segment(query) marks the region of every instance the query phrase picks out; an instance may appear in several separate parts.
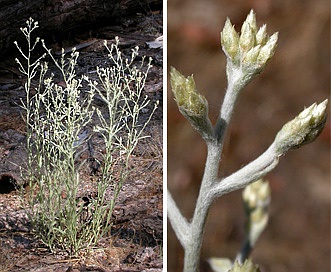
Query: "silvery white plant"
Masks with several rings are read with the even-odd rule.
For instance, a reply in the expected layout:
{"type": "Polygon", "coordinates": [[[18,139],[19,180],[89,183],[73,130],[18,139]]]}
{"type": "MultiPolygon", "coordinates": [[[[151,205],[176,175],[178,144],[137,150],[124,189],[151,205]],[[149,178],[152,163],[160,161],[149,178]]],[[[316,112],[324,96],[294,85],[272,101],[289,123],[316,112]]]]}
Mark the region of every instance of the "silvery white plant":
{"type": "Polygon", "coordinates": [[[132,50],[130,58],[125,58],[120,51],[118,38],[110,47],[104,43],[113,66],[104,68],[97,68],[98,78],[93,81],[85,75],[77,76],[76,69],[79,54],[74,48],[68,58],[63,51],[60,60],[56,59],[43,41],[38,38],[32,43],[31,33],[39,26],[32,18],[26,21],[27,26],[21,29],[28,43],[28,53],[24,52],[15,41],[17,47],[23,57],[22,61],[16,59],[20,70],[26,77],[25,89],[26,99],[22,104],[26,126],[26,143],[28,158],[26,169],[23,175],[29,186],[29,190],[23,191],[28,204],[28,213],[34,232],[51,251],[62,250],[74,256],[81,250],[95,245],[101,237],[109,232],[111,225],[111,215],[120,191],[130,171],[129,162],[132,154],[140,140],[148,136],[143,133],[157,106],[157,102],[148,112],[147,107],[150,103],[149,98],[142,93],[151,64],[151,58],[147,62],[143,59],[140,66],[136,66],[134,61],[138,54],[138,47],[132,50]],[[85,151],[87,143],[95,133],[103,140],[99,156],[100,174],[97,181],[91,185],[93,196],[87,201],[83,201],[80,191],[85,183],[80,173],[85,162],[78,159],[81,153],[85,151]],[[48,63],[42,61],[48,55],[60,73],[60,78],[65,84],[56,84],[54,75],[48,73],[48,63]],[[33,55],[39,42],[47,52],[33,61],[33,55]],[[96,95],[106,108],[106,114],[92,105],[96,95]],[[143,123],[139,118],[143,112],[146,116],[143,123]],[[94,113],[96,121],[92,123],[94,113]]]}
{"type": "Polygon", "coordinates": [[[170,68],[171,86],[179,109],[182,114],[201,135],[207,146],[207,156],[204,174],[202,178],[200,189],[192,219],[188,220],[181,213],[169,190],[167,204],[169,221],[177,237],[184,249],[184,271],[188,272],[199,271],[199,259],[206,220],[210,206],[215,199],[233,191],[246,187],[243,196],[247,217],[246,237],[242,248],[239,252],[235,262],[227,259],[211,258],[209,262],[215,271],[259,271],[249,262],[245,262],[255,243],[268,222],[268,214],[267,210],[270,200],[270,189],[267,182],[259,180],[277,166],[280,157],[288,151],[315,140],[323,128],[326,121],[326,109],[328,101],[324,101],[319,104],[315,103],[301,112],[298,116],[283,126],[272,143],[262,155],[236,172],[226,177],[219,177],[219,165],[225,137],[237,99],[244,87],[259,74],[263,71],[269,61],[273,57],[277,45],[278,33],[268,36],[265,25],[259,28],[257,26],[255,13],[251,10],[241,28],[241,33],[237,33],[229,19],[226,20],[225,25],[221,33],[221,44],[227,59],[226,72],[228,84],[223,103],[216,123],[213,127],[208,115],[208,103],[205,97],[198,92],[194,81],[193,76],[185,77],[174,68],[170,68]]]}

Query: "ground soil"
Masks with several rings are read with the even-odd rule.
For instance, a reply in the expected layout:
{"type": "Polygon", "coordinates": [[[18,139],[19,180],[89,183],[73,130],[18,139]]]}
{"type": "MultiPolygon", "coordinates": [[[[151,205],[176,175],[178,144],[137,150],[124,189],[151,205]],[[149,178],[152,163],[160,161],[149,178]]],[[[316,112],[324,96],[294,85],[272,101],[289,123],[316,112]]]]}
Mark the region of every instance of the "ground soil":
{"type": "MultiPolygon", "coordinates": [[[[59,40],[49,41],[49,45],[56,53],[62,46],[66,49],[76,46],[80,50],[80,57],[77,73],[81,74],[95,70],[96,66],[103,67],[107,65],[106,51],[102,45],[104,39],[111,43],[117,35],[120,40],[120,48],[128,57],[132,47],[140,46],[139,56],[153,57],[152,66],[149,74],[144,91],[151,101],[151,107],[159,99],[159,106],[146,130],[146,134],[151,136],[140,143],[132,156],[130,166],[134,169],[126,181],[120,194],[113,215],[113,224],[110,234],[102,239],[96,247],[88,251],[81,252],[76,258],[70,258],[64,253],[52,253],[31,234],[31,226],[21,205],[19,194],[11,183],[21,183],[19,166],[24,165],[26,156],[24,147],[25,133],[25,126],[21,116],[20,99],[24,99],[24,78],[20,74],[14,61],[18,54],[13,54],[1,63],[0,72],[0,232],[0,271],[162,271],[163,224],[162,177],[162,76],[162,48],[150,48],[147,43],[162,35],[162,11],[156,11],[147,15],[138,15],[122,19],[115,25],[104,25],[89,29],[79,30],[59,40]]],[[[95,179],[91,166],[88,166],[81,177],[85,180],[84,187],[85,193],[89,191],[89,186],[95,179]]],[[[93,141],[96,149],[99,142],[93,141]]]]}
{"type": "MultiPolygon", "coordinates": [[[[222,157],[221,167],[223,176],[227,176],[259,156],[272,142],[276,134],[285,122],[289,121],[305,107],[330,97],[330,2],[326,0],[311,1],[263,0],[206,1],[184,0],[168,0],[168,65],[173,66],[187,76],[193,74],[199,91],[209,100],[210,117],[215,121],[226,89],[225,58],[220,46],[220,32],[228,15],[239,32],[242,23],[252,7],[257,14],[257,20],[259,27],[266,22],[269,35],[279,30],[279,40],[276,52],[266,69],[244,89],[240,96],[232,121],[227,144],[222,157]]],[[[276,169],[267,176],[272,189],[269,224],[254,249],[252,258],[265,272],[304,271],[330,271],[330,115],[325,129],[315,142],[293,151],[282,157],[276,169]]],[[[183,213],[190,219],[192,215],[206,159],[206,148],[199,135],[180,114],[173,99],[170,88],[168,90],[168,186],[183,213]]],[[[203,263],[210,257],[221,257],[234,258],[240,247],[243,237],[243,225],[245,220],[241,200],[241,192],[236,192],[223,197],[212,205],[207,222],[201,260],[203,263]]],[[[169,224],[168,229],[168,271],[181,271],[182,267],[183,252],[169,224]]],[[[203,265],[202,271],[209,271],[203,265]]]]}

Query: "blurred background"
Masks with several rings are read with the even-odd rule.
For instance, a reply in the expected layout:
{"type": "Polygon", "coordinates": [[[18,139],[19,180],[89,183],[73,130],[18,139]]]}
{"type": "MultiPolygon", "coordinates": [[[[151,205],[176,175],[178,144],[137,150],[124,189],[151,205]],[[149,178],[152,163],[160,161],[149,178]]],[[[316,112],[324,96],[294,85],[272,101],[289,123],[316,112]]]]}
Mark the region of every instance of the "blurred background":
{"type": "MultiPolygon", "coordinates": [[[[215,122],[226,88],[225,57],[220,47],[220,34],[227,16],[238,30],[252,7],[256,13],[258,26],[267,23],[268,35],[279,31],[278,47],[274,56],[264,71],[245,88],[240,97],[232,121],[222,158],[221,170],[223,175],[228,175],[245,165],[260,155],[272,142],[276,134],[285,123],[293,118],[306,107],[330,97],[330,0],[233,0],[229,1],[211,0],[168,0],[168,65],[175,67],[186,76],[193,74],[199,91],[208,98],[211,118],[215,122]]],[[[274,272],[295,271],[330,271],[330,115],[324,130],[316,141],[282,157],[277,168],[265,177],[271,182],[272,194],[269,224],[257,244],[252,256],[255,263],[259,264],[262,271],[274,272]]],[[[206,148],[199,135],[180,114],[175,103],[168,82],[168,186],[184,215],[191,218],[203,173],[206,154],[206,148]]],[[[210,211],[207,223],[201,258],[201,271],[209,271],[204,261],[210,257],[223,257],[234,258],[241,245],[245,218],[242,207],[241,190],[225,196],[215,202],[210,211]]],[[[168,227],[168,271],[182,271],[183,251],[169,224],[168,227]]]]}

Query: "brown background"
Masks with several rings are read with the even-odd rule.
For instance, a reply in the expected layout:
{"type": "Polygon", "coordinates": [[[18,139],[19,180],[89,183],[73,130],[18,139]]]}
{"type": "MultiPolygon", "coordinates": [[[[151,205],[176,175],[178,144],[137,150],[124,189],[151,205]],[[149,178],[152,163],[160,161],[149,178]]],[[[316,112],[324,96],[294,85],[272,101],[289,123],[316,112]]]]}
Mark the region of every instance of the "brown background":
{"type": "MultiPolygon", "coordinates": [[[[293,0],[234,0],[230,1],[168,0],[168,65],[174,66],[186,76],[194,74],[199,91],[205,95],[209,102],[211,119],[215,120],[226,88],[225,67],[225,57],[220,48],[219,36],[227,15],[239,30],[251,7],[255,10],[259,27],[266,22],[269,35],[279,30],[279,41],[276,54],[263,73],[245,88],[238,102],[229,133],[231,137],[223,153],[222,174],[227,175],[253,160],[270,145],[281,126],[314,102],[320,102],[330,96],[330,9],[328,0],[305,1],[293,0]]],[[[259,241],[253,253],[254,262],[259,264],[263,271],[277,272],[290,271],[330,271],[330,119],[328,119],[326,127],[316,142],[289,153],[282,158],[277,168],[267,176],[272,188],[272,199],[269,224],[259,241]]],[[[178,111],[168,87],[168,185],[176,201],[187,217],[191,217],[204,167],[206,149],[203,142],[178,111]]],[[[211,256],[234,258],[240,246],[243,235],[244,216],[241,203],[241,192],[235,192],[215,202],[209,214],[202,251],[202,261],[211,256]]],[[[168,224],[168,271],[182,271],[183,252],[168,224]]]]}

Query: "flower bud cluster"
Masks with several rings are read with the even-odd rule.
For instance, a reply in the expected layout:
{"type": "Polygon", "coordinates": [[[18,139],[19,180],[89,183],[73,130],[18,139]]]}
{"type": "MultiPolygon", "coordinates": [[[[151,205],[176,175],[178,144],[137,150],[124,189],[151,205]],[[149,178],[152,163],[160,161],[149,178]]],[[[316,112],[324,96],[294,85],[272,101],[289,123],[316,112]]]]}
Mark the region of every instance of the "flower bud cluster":
{"type": "Polygon", "coordinates": [[[315,140],[322,130],[326,121],[326,109],[328,101],[329,100],[325,100],[317,105],[316,103],[312,104],[312,105],[301,112],[297,117],[285,124],[282,128],[278,133],[275,139],[276,148],[279,153],[282,154],[291,149],[297,148],[303,145],[311,142],[315,140]]]}
{"type": "Polygon", "coordinates": [[[229,272],[260,272],[260,270],[258,266],[254,264],[253,263],[250,259],[246,259],[244,263],[242,264],[241,264],[237,261],[235,262],[233,266],[229,272]]]}
{"type": "Polygon", "coordinates": [[[246,187],[244,191],[243,192],[243,199],[246,207],[251,210],[261,207],[263,208],[267,206],[269,204],[270,200],[270,195],[271,195],[270,191],[270,187],[267,181],[259,180],[255,182],[246,187]]]}
{"type": "Polygon", "coordinates": [[[251,10],[242,26],[240,34],[236,31],[229,18],[226,19],[225,25],[221,33],[221,40],[222,48],[226,55],[235,66],[242,66],[243,68],[256,70],[257,73],[262,71],[263,69],[274,54],[278,38],[278,31],[269,37],[266,30],[266,25],[264,25],[258,29],[257,26],[255,13],[251,10]]]}
{"type": "Polygon", "coordinates": [[[271,200],[271,192],[270,187],[268,182],[261,179],[245,187],[243,194],[243,200],[245,208],[246,213],[248,218],[247,227],[246,231],[251,245],[254,245],[260,235],[265,228],[267,224],[268,220],[268,211],[267,209],[271,200]]]}
{"type": "Polygon", "coordinates": [[[210,120],[208,116],[208,102],[205,97],[200,94],[197,90],[193,76],[185,77],[179,72],[175,68],[171,67],[170,74],[170,81],[173,93],[179,109],[182,114],[201,135],[204,140],[208,141],[214,139],[214,130],[210,120]]]}
{"type": "Polygon", "coordinates": [[[170,73],[171,77],[170,79],[172,90],[179,108],[182,112],[184,111],[186,115],[193,116],[204,116],[208,114],[208,103],[205,97],[199,94],[197,90],[193,76],[190,76],[186,78],[179,72],[175,68],[171,67],[170,73]]]}

